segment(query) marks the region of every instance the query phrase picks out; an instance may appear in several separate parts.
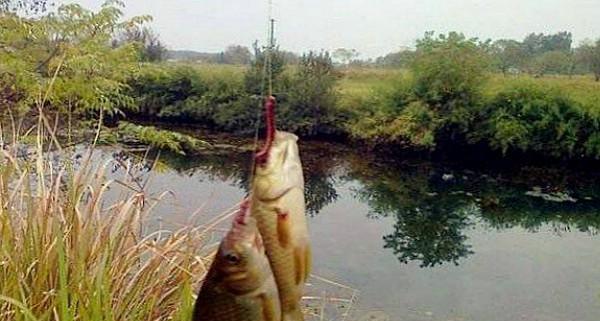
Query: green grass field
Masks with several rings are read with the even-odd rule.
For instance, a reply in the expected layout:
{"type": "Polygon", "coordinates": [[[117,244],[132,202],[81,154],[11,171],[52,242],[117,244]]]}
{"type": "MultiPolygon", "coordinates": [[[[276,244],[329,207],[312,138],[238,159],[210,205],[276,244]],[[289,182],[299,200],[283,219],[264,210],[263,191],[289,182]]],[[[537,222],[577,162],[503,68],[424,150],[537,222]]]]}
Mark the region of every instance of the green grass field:
{"type": "MultiPolygon", "coordinates": [[[[488,80],[484,86],[483,93],[485,97],[490,97],[508,87],[532,82],[541,86],[553,88],[562,92],[572,99],[578,102],[590,112],[600,114],[600,82],[595,82],[592,75],[577,75],[573,76],[553,75],[538,78],[528,75],[512,75],[504,76],[500,74],[490,74],[488,80]]],[[[339,68],[340,78],[338,84],[338,88],[340,96],[340,106],[349,107],[357,103],[363,103],[364,99],[380,90],[392,87],[397,83],[411,76],[409,71],[400,69],[368,68],[339,68]]],[[[243,66],[202,64],[189,64],[188,66],[194,69],[206,79],[214,77],[221,78],[234,78],[239,81],[243,78],[243,74],[247,67],[243,66]]]]}

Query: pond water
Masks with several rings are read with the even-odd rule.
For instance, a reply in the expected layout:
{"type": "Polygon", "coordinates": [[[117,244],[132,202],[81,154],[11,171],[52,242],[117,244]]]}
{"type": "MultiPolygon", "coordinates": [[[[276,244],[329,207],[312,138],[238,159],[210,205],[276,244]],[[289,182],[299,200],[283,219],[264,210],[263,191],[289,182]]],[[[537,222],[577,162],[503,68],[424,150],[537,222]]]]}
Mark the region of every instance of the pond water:
{"type": "MultiPolygon", "coordinates": [[[[599,173],[579,174],[558,169],[517,168],[493,169],[467,167],[414,160],[384,161],[379,157],[331,144],[310,143],[301,145],[306,181],[306,193],[316,275],[350,286],[360,291],[354,314],[358,320],[446,321],[450,320],[497,321],[600,321],[600,196],[599,173]]],[[[173,227],[195,224],[227,210],[247,193],[250,155],[221,153],[202,157],[162,156],[149,173],[148,188],[156,193],[170,191],[155,211],[152,226],[173,227]]],[[[125,159],[130,156],[106,148],[102,157],[125,159]]]]}

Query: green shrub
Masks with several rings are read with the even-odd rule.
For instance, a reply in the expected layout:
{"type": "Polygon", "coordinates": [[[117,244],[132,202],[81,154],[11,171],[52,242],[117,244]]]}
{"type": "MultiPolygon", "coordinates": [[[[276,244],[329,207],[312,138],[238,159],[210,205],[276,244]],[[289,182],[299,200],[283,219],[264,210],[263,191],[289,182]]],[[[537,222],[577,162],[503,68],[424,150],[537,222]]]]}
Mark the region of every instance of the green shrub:
{"type": "Polygon", "coordinates": [[[411,69],[414,75],[414,95],[435,111],[444,122],[442,130],[444,135],[451,135],[462,134],[469,128],[480,101],[480,93],[487,76],[486,73],[489,61],[485,53],[478,45],[475,39],[467,39],[463,34],[453,33],[436,37],[431,33],[426,33],[425,37],[417,42],[417,55],[412,64],[411,69]]]}
{"type": "Polygon", "coordinates": [[[178,117],[183,116],[182,103],[191,97],[201,96],[208,90],[208,86],[194,71],[184,67],[165,67],[154,65],[147,65],[128,82],[131,88],[131,95],[135,97],[138,107],[138,112],[148,117],[161,117],[161,114],[167,114],[167,117],[178,117]]]}
{"type": "Polygon", "coordinates": [[[556,157],[566,156],[570,157],[579,155],[585,152],[583,145],[587,139],[585,131],[589,119],[578,104],[556,88],[539,86],[534,83],[523,83],[507,89],[497,94],[481,113],[480,117],[483,121],[483,127],[479,129],[486,138],[491,148],[500,150],[504,153],[511,151],[535,152],[556,157]]]}
{"type": "Polygon", "coordinates": [[[338,95],[335,85],[337,78],[331,58],[328,53],[317,53],[311,52],[302,56],[298,68],[290,78],[286,94],[282,97],[278,114],[278,122],[283,129],[294,132],[301,135],[312,136],[326,134],[340,134],[347,115],[336,110],[338,95]]]}
{"type": "Polygon", "coordinates": [[[366,106],[353,117],[348,127],[352,137],[381,144],[399,144],[414,148],[432,149],[436,145],[435,134],[441,122],[436,113],[425,104],[414,97],[413,91],[413,82],[409,79],[399,80],[393,90],[385,89],[377,90],[371,97],[370,101],[371,105],[366,106]]]}
{"type": "Polygon", "coordinates": [[[414,147],[432,149],[441,144],[464,143],[466,134],[470,129],[481,105],[481,89],[486,78],[487,58],[474,39],[466,39],[463,35],[455,33],[433,37],[433,33],[427,33],[423,39],[419,40],[415,57],[411,65],[413,78],[401,81],[390,90],[375,93],[372,100],[376,106],[366,106],[375,110],[362,115],[358,115],[348,127],[355,137],[389,143],[404,144],[414,147]]]}

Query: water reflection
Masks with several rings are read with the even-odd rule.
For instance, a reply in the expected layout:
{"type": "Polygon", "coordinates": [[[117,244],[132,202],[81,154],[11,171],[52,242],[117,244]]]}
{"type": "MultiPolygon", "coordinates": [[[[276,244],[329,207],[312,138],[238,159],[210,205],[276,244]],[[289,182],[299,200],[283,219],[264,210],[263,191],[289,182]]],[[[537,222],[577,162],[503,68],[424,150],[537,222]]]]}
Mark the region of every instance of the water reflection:
{"type": "MultiPolygon", "coordinates": [[[[119,152],[112,155],[123,164],[134,156],[141,165],[140,171],[148,174],[151,170],[160,172],[168,169],[175,170],[177,173],[191,177],[198,173],[203,173],[210,181],[228,181],[245,192],[249,192],[250,181],[251,153],[237,153],[225,152],[207,153],[199,157],[188,157],[183,155],[170,153],[137,153],[119,152]]],[[[305,194],[307,214],[311,216],[318,215],[323,208],[338,199],[339,195],[335,187],[336,158],[330,157],[321,157],[322,149],[318,149],[306,154],[312,157],[303,157],[303,166],[309,170],[305,170],[305,194]]]]}
{"type": "Polygon", "coordinates": [[[532,173],[520,171],[516,173],[506,172],[492,176],[471,171],[435,166],[427,163],[415,164],[401,163],[374,166],[374,160],[366,160],[362,157],[351,162],[349,177],[360,182],[362,186],[355,191],[358,197],[371,208],[370,217],[394,217],[394,233],[383,237],[386,248],[390,248],[401,262],[418,261],[422,267],[430,267],[448,262],[459,265],[459,260],[474,253],[464,232],[475,224],[498,230],[519,227],[535,233],[546,226],[558,234],[574,229],[596,235],[600,227],[600,205],[595,176],[571,177],[567,174],[558,177],[546,176],[539,182],[540,176],[534,169],[532,173]],[[530,196],[527,191],[536,183],[543,183],[546,191],[565,196],[553,202],[530,196]]]}
{"type": "MultiPolygon", "coordinates": [[[[327,206],[337,201],[340,196],[338,189],[343,183],[354,182],[353,196],[369,206],[369,212],[364,214],[373,219],[393,219],[393,231],[382,237],[384,249],[388,249],[403,263],[415,262],[422,267],[432,267],[448,263],[457,265],[477,251],[469,242],[469,229],[479,227],[498,230],[520,227],[532,233],[547,228],[559,235],[573,229],[595,235],[600,228],[600,192],[597,187],[598,175],[587,174],[583,177],[557,170],[540,172],[536,169],[521,169],[516,171],[486,172],[454,167],[447,167],[420,161],[398,163],[384,162],[372,156],[360,155],[341,147],[310,144],[302,147],[305,172],[307,211],[310,216],[318,215],[327,206]],[[569,194],[564,202],[552,202],[526,194],[536,186],[543,192],[569,194]]],[[[250,155],[246,153],[216,153],[194,158],[162,153],[158,162],[148,161],[146,168],[160,171],[168,168],[189,176],[200,173],[212,180],[227,181],[247,192],[250,178],[250,155]]],[[[124,153],[115,157],[130,157],[124,153]]],[[[151,160],[155,157],[145,157],[151,160]]]]}

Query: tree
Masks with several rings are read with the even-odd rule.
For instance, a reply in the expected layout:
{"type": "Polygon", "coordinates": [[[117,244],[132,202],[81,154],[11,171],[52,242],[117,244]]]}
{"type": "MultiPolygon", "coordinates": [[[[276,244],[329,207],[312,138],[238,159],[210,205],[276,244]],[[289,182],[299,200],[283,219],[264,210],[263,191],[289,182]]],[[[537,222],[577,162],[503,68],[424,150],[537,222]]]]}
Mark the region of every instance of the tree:
{"type": "Polygon", "coordinates": [[[282,127],[299,134],[310,136],[322,134],[337,134],[335,125],[341,123],[340,117],[344,116],[335,109],[337,101],[337,93],[336,84],[337,78],[331,57],[327,52],[310,52],[303,55],[295,72],[290,78],[286,95],[282,101],[279,120],[282,127]]]}
{"type": "Polygon", "coordinates": [[[523,50],[521,43],[515,40],[507,39],[501,39],[496,41],[492,44],[491,53],[498,67],[502,73],[506,75],[507,72],[512,68],[520,68],[524,62],[526,58],[525,52],[523,50]]]}
{"type": "Polygon", "coordinates": [[[98,12],[92,12],[76,4],[62,5],[57,11],[36,19],[23,19],[13,15],[0,16],[0,64],[0,69],[3,73],[0,83],[1,101],[8,97],[11,102],[8,106],[26,112],[35,103],[41,92],[50,89],[46,107],[61,111],[66,110],[84,115],[95,114],[101,111],[105,114],[115,114],[127,108],[133,108],[133,100],[125,94],[126,80],[135,66],[136,51],[133,45],[124,45],[117,48],[111,47],[110,43],[114,36],[129,26],[141,24],[148,21],[149,17],[135,17],[129,20],[122,20],[121,4],[117,1],[112,0],[106,2],[98,12]]]}
{"type": "Polygon", "coordinates": [[[421,124],[415,124],[416,127],[424,127],[433,132],[436,141],[455,140],[465,134],[471,124],[480,102],[480,92],[487,75],[486,71],[489,65],[489,57],[476,38],[467,39],[463,34],[452,32],[447,35],[441,34],[435,38],[433,32],[427,32],[425,37],[417,41],[417,55],[411,66],[414,77],[414,95],[421,105],[427,106],[427,111],[421,106],[412,104],[416,113],[428,117],[409,117],[413,120],[423,119],[421,124]],[[444,120],[436,124],[431,119],[444,120]]]}
{"type": "Polygon", "coordinates": [[[164,45],[160,40],[158,35],[150,28],[137,25],[133,25],[125,29],[118,38],[113,42],[117,45],[133,43],[138,49],[140,61],[149,62],[157,62],[165,60],[167,57],[168,51],[164,45]]]}
{"type": "Polygon", "coordinates": [[[222,60],[223,58],[223,63],[229,64],[240,65],[247,65],[251,63],[252,59],[252,55],[250,51],[247,47],[238,45],[229,45],[223,53],[222,60]]]}
{"type": "Polygon", "coordinates": [[[477,44],[477,39],[468,39],[462,34],[452,32],[447,35],[434,36],[433,32],[428,32],[423,39],[417,40],[417,54],[411,68],[415,76],[415,90],[417,97],[421,99],[433,107],[450,112],[452,108],[457,107],[458,99],[467,103],[476,94],[486,76],[485,72],[488,65],[487,57],[477,44]]]}
{"type": "Polygon", "coordinates": [[[532,57],[546,52],[553,51],[561,51],[568,52],[571,50],[572,42],[572,33],[564,31],[555,34],[547,35],[540,33],[539,34],[533,33],[529,34],[523,41],[523,46],[528,55],[532,57]]]}
{"type": "Polygon", "coordinates": [[[273,89],[275,93],[282,91],[282,87],[285,81],[281,81],[284,75],[283,74],[286,64],[285,53],[277,47],[272,50],[270,54],[270,72],[265,64],[267,63],[268,51],[259,46],[258,42],[255,42],[253,46],[255,52],[249,68],[245,74],[244,79],[246,91],[254,95],[262,96],[266,96],[266,74],[271,74],[274,88],[273,89]]]}
{"type": "Polygon", "coordinates": [[[333,54],[332,54],[334,58],[342,62],[342,64],[346,65],[351,61],[359,56],[359,53],[354,49],[339,48],[335,50],[334,50],[333,54]]]}
{"type": "Polygon", "coordinates": [[[600,81],[600,38],[595,43],[590,41],[585,42],[577,49],[576,54],[578,62],[585,66],[587,70],[593,73],[596,81],[600,81]]]}
{"type": "Polygon", "coordinates": [[[568,74],[572,69],[571,55],[562,51],[548,51],[534,58],[531,65],[531,70],[538,78],[546,74],[568,74]]]}
{"type": "Polygon", "coordinates": [[[407,48],[396,52],[390,53],[384,56],[376,58],[375,64],[379,66],[386,67],[404,68],[410,65],[414,59],[415,55],[415,51],[407,48]]]}
{"type": "Polygon", "coordinates": [[[26,13],[38,13],[45,12],[54,2],[47,0],[0,0],[0,12],[18,12],[20,11],[26,13]]]}

